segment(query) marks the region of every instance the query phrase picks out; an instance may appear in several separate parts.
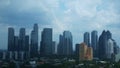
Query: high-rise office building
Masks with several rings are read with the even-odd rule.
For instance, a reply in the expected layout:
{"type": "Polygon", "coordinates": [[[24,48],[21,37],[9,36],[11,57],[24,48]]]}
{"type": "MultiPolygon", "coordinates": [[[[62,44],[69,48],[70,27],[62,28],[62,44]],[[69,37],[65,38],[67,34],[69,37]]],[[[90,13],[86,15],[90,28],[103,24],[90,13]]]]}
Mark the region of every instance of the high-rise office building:
{"type": "Polygon", "coordinates": [[[18,56],[20,60],[24,60],[25,58],[25,52],[26,54],[25,49],[25,39],[26,33],[25,28],[20,28],[19,35],[19,47],[18,51],[19,49],[18,56]]]}
{"type": "Polygon", "coordinates": [[[59,37],[59,43],[57,47],[57,54],[59,55],[63,55],[64,51],[63,49],[64,45],[64,38],[61,34],[59,37]]]}
{"type": "Polygon", "coordinates": [[[64,46],[65,50],[64,48],[65,53],[64,51],[65,55],[69,55],[68,56],[73,54],[73,40],[72,35],[70,31],[65,31],[63,32],[64,40],[64,46]]]}
{"type": "MultiPolygon", "coordinates": [[[[26,36],[25,32],[26,34],[25,29],[26,28],[20,28],[19,35],[20,36],[14,36],[14,29],[12,28],[8,28],[8,52],[9,50],[8,55],[9,58],[8,59],[22,60],[26,59],[25,58],[25,56],[28,52],[29,46],[29,36],[26,36]]],[[[26,58],[27,58],[27,57],[26,56],[26,58]]]]}
{"type": "Polygon", "coordinates": [[[110,31],[106,31],[104,30],[100,36],[99,39],[99,40],[98,53],[99,51],[98,55],[99,53],[99,59],[104,60],[109,58],[107,57],[109,52],[108,53],[108,49],[106,48],[110,48],[111,45],[108,44],[108,40],[111,39],[112,39],[112,33],[111,35],[110,31]]]}
{"type": "Polygon", "coordinates": [[[120,52],[119,47],[116,42],[116,41],[112,39],[113,40],[114,48],[114,54],[116,55],[120,52]]]}
{"type": "Polygon", "coordinates": [[[18,51],[19,47],[19,37],[18,36],[14,36],[14,42],[15,50],[13,51],[18,51]]]}
{"type": "Polygon", "coordinates": [[[97,30],[96,32],[95,30],[91,32],[91,45],[93,49],[93,54],[94,58],[97,58],[98,56],[98,35],[97,30]]]}
{"type": "Polygon", "coordinates": [[[59,39],[58,52],[59,55],[69,56],[73,55],[73,42],[72,35],[70,31],[65,31],[64,30],[63,35],[64,36],[60,35],[59,39]]]}
{"type": "Polygon", "coordinates": [[[29,49],[29,36],[27,34],[25,37],[25,51],[27,51],[28,53],[29,49]]]}
{"type": "Polygon", "coordinates": [[[51,56],[52,54],[52,28],[44,28],[41,35],[41,43],[40,52],[41,56],[51,56]]]}
{"type": "Polygon", "coordinates": [[[25,49],[24,47],[25,51],[24,49],[25,53],[24,57],[25,59],[30,58],[30,50],[29,39],[29,35],[26,35],[25,38],[25,49]]]}
{"type": "Polygon", "coordinates": [[[90,36],[89,32],[85,32],[84,35],[84,44],[85,42],[87,46],[88,45],[90,48],[90,36]]]}
{"type": "Polygon", "coordinates": [[[8,51],[14,51],[14,29],[12,28],[8,28],[8,51]]]}
{"type": "Polygon", "coordinates": [[[114,43],[112,39],[108,39],[106,47],[107,47],[106,50],[107,58],[110,59],[112,58],[112,54],[114,54],[114,43]]]}
{"type": "Polygon", "coordinates": [[[33,29],[31,33],[31,37],[30,50],[30,57],[33,58],[38,56],[38,25],[36,24],[35,23],[33,29]]]}
{"type": "Polygon", "coordinates": [[[79,46],[80,48],[80,44],[76,44],[75,49],[75,55],[77,59],[79,57],[79,53],[80,49],[79,46]]]}
{"type": "Polygon", "coordinates": [[[52,43],[52,54],[56,54],[56,42],[54,40],[52,43]]]}
{"type": "Polygon", "coordinates": [[[25,28],[21,28],[19,34],[19,47],[20,51],[24,51],[25,49],[24,50],[25,46],[25,37],[26,33],[25,35],[26,31],[25,33],[25,28]]]}

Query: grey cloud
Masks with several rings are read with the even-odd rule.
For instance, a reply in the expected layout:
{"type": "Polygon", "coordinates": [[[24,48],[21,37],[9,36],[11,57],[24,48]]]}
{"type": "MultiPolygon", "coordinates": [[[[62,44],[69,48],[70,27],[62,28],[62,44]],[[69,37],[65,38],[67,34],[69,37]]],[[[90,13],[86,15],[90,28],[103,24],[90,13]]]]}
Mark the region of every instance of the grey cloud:
{"type": "Polygon", "coordinates": [[[0,18],[1,16],[0,23],[2,23],[11,25],[15,25],[19,26],[23,25],[21,26],[29,24],[33,25],[33,23],[39,23],[41,25],[52,24],[50,23],[51,21],[51,17],[49,17],[49,16],[43,9],[39,8],[25,9],[27,10],[23,9],[20,9],[25,7],[26,6],[22,6],[22,4],[20,1],[21,4],[18,4],[18,2],[14,3],[16,2],[12,2],[14,1],[12,0],[10,4],[11,5],[6,6],[2,5],[4,6],[0,6],[3,8],[0,8],[0,18]],[[19,6],[21,5],[22,7],[19,6]]]}

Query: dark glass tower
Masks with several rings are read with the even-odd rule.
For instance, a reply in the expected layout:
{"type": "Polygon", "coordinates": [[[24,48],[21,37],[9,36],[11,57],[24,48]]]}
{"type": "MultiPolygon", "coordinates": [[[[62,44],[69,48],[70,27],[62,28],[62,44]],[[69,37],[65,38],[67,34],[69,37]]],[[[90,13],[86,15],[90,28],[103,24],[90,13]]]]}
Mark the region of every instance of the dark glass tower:
{"type": "Polygon", "coordinates": [[[75,55],[77,59],[79,58],[79,54],[80,48],[80,44],[76,44],[75,49],[75,55]]]}
{"type": "Polygon", "coordinates": [[[41,35],[41,43],[40,52],[41,56],[51,56],[52,54],[52,28],[44,28],[41,35]]]}
{"type": "Polygon", "coordinates": [[[15,35],[14,40],[15,51],[18,51],[19,47],[19,42],[18,44],[19,40],[19,38],[20,37],[16,36],[15,35]]]}
{"type": "Polygon", "coordinates": [[[59,55],[63,55],[63,52],[65,51],[62,50],[64,46],[64,38],[61,34],[59,37],[59,43],[57,49],[57,54],[59,55]]]}
{"type": "Polygon", "coordinates": [[[97,56],[98,54],[98,35],[97,31],[92,31],[91,34],[91,45],[93,49],[93,57],[95,58],[99,57],[97,56]]]}
{"type": "Polygon", "coordinates": [[[56,42],[54,40],[52,43],[52,54],[54,55],[56,52],[56,42]]]}
{"type": "Polygon", "coordinates": [[[110,32],[109,31],[105,31],[105,29],[100,36],[99,39],[99,44],[98,48],[99,52],[98,50],[99,54],[98,52],[99,56],[99,59],[103,60],[107,59],[107,49],[109,45],[108,44],[108,40],[113,38],[112,37],[112,36],[110,32]]]}
{"type": "Polygon", "coordinates": [[[25,28],[21,28],[19,34],[19,49],[20,51],[24,51],[25,49],[25,28]]]}
{"type": "Polygon", "coordinates": [[[33,58],[38,56],[38,25],[36,24],[35,23],[33,29],[31,33],[31,38],[30,51],[30,57],[33,58]]]}
{"type": "Polygon", "coordinates": [[[68,57],[72,55],[73,55],[73,42],[72,35],[70,31],[65,31],[64,30],[63,35],[64,36],[60,35],[59,40],[58,50],[58,54],[61,55],[68,57]]]}
{"type": "Polygon", "coordinates": [[[84,35],[84,44],[85,42],[87,46],[88,45],[90,48],[90,36],[89,32],[85,32],[84,35]]]}
{"type": "Polygon", "coordinates": [[[14,51],[14,47],[13,49],[14,45],[14,29],[12,28],[8,28],[8,51],[14,51]]]}
{"type": "Polygon", "coordinates": [[[25,37],[25,51],[28,52],[29,50],[29,36],[27,34],[25,37]]]}

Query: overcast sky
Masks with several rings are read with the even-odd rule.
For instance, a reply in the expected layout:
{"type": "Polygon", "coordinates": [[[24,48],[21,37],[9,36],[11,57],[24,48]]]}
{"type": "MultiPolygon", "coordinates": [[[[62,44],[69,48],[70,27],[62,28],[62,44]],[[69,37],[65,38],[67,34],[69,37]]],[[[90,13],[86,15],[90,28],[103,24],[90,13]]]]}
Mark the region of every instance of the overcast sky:
{"type": "MultiPolygon", "coordinates": [[[[27,34],[30,34],[31,31],[34,23],[38,23],[39,25],[39,39],[41,35],[41,31],[46,27],[51,28],[53,28],[53,33],[54,35],[53,40],[57,41],[58,43],[59,38],[59,34],[62,34],[64,30],[68,30],[72,32],[74,43],[74,44],[83,42],[83,36],[84,32],[90,32],[90,34],[92,30],[97,30],[99,35],[100,35],[103,30],[110,30],[113,36],[113,40],[114,38],[119,46],[120,44],[120,0],[0,0],[0,49],[7,49],[7,39],[8,27],[14,27],[16,32],[16,35],[18,35],[19,28],[24,27],[26,28],[27,34]]],[[[40,39],[39,40],[40,42],[40,39]]]]}

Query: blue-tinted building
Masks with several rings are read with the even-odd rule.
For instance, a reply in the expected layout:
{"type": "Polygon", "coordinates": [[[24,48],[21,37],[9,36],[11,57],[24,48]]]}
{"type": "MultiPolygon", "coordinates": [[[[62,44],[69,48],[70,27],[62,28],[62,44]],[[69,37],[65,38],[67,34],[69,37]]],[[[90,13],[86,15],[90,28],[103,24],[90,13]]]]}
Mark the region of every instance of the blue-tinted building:
{"type": "Polygon", "coordinates": [[[111,48],[112,46],[108,44],[108,40],[111,39],[112,39],[112,33],[111,35],[110,31],[106,31],[104,30],[100,36],[99,39],[98,51],[99,49],[98,53],[99,55],[99,59],[104,60],[109,58],[107,57],[109,52],[111,51],[107,48],[111,48]]]}
{"type": "Polygon", "coordinates": [[[24,51],[25,45],[25,37],[26,33],[25,35],[26,31],[25,33],[25,28],[21,28],[19,32],[19,51],[24,51]]]}
{"type": "Polygon", "coordinates": [[[33,58],[38,56],[38,25],[36,24],[35,23],[32,31],[31,34],[31,40],[30,43],[31,41],[30,46],[30,57],[33,58]]]}
{"type": "Polygon", "coordinates": [[[58,55],[62,55],[67,57],[68,55],[68,57],[72,55],[73,55],[73,40],[72,35],[70,31],[65,31],[64,30],[63,35],[64,36],[60,35],[59,40],[58,51],[58,55]]]}
{"type": "Polygon", "coordinates": [[[89,32],[85,32],[84,35],[84,43],[90,47],[90,36],[89,32]]]}
{"type": "Polygon", "coordinates": [[[40,53],[41,56],[51,56],[52,54],[52,43],[53,43],[52,39],[53,41],[52,36],[52,28],[44,28],[41,35],[41,40],[40,53]]]}
{"type": "Polygon", "coordinates": [[[97,30],[96,32],[95,30],[91,32],[91,45],[93,49],[93,57],[96,58],[98,57],[98,35],[97,30]]]}
{"type": "Polygon", "coordinates": [[[8,28],[8,51],[14,51],[14,28],[8,28]]]}

